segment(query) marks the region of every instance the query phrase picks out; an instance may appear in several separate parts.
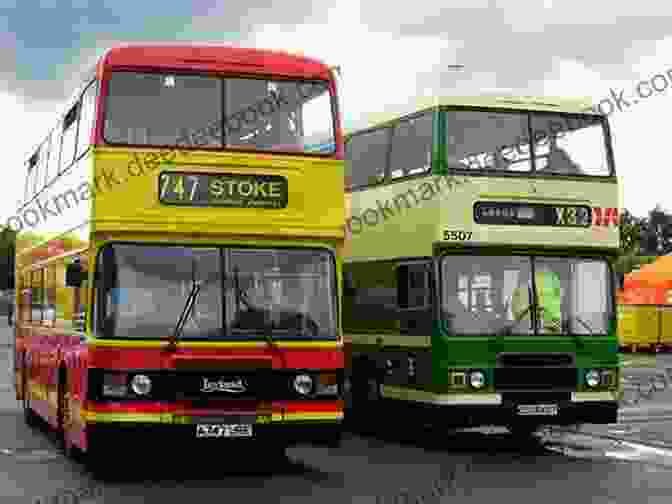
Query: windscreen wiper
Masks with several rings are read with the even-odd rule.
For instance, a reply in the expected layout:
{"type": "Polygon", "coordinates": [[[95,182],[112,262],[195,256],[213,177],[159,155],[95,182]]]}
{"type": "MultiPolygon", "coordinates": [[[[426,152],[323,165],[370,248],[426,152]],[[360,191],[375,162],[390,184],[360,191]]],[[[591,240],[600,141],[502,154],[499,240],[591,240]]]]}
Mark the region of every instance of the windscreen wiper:
{"type": "Polygon", "coordinates": [[[176,350],[177,343],[185,325],[189,314],[193,309],[197,297],[201,289],[201,283],[195,281],[186,301],[175,328],[174,332],[169,341],[168,348],[172,350],[176,350]]]}
{"type": "Polygon", "coordinates": [[[574,316],[568,316],[567,321],[568,325],[567,329],[567,333],[571,336],[577,345],[577,346],[582,347],[586,344],[584,342],[579,336],[579,335],[575,333],[570,330],[569,323],[573,320],[577,321],[588,330],[591,337],[595,334],[592,329],[588,323],[584,321],[581,317],[576,315],[574,316]]]}

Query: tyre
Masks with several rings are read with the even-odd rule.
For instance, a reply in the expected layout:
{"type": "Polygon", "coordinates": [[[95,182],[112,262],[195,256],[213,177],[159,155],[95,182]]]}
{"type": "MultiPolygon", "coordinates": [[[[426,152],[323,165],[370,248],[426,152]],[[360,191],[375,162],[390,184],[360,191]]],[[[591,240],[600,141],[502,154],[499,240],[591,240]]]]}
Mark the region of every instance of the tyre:
{"type": "Polygon", "coordinates": [[[347,423],[355,429],[366,433],[371,431],[380,429],[380,424],[375,420],[378,416],[381,397],[380,392],[380,382],[370,368],[367,373],[362,376],[352,378],[350,386],[351,391],[350,406],[347,423]]]}
{"type": "Polygon", "coordinates": [[[67,439],[66,432],[71,422],[71,414],[70,395],[68,390],[67,377],[65,370],[60,370],[59,375],[58,406],[58,431],[60,447],[67,458],[78,459],[78,454],[74,445],[67,439]]]}
{"type": "Polygon", "coordinates": [[[538,430],[539,426],[531,424],[517,423],[519,424],[512,424],[508,426],[508,429],[513,436],[518,439],[523,440],[531,440],[536,432],[538,430]]]}
{"type": "Polygon", "coordinates": [[[85,465],[94,478],[98,480],[106,480],[113,479],[117,473],[118,464],[123,461],[123,457],[117,457],[115,452],[114,447],[109,435],[105,435],[96,432],[92,433],[87,433],[87,449],[84,457],[85,465]]]}
{"type": "Polygon", "coordinates": [[[26,368],[27,370],[25,359],[24,360],[24,364],[22,376],[23,397],[22,402],[23,414],[26,425],[32,428],[39,426],[40,417],[31,409],[30,404],[28,390],[28,379],[26,375],[26,368]]]}

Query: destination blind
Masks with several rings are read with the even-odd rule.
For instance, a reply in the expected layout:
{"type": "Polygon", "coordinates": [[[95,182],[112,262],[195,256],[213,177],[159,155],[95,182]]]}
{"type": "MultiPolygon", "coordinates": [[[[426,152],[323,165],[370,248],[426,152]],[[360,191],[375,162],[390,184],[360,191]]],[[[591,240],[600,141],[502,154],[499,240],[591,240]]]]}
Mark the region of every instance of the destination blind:
{"type": "Polygon", "coordinates": [[[161,203],[173,205],[194,206],[205,206],[241,208],[256,208],[277,209],[286,208],[288,203],[288,183],[286,178],[278,175],[256,175],[223,173],[213,174],[206,173],[164,172],[159,175],[159,199],[161,203]]]}

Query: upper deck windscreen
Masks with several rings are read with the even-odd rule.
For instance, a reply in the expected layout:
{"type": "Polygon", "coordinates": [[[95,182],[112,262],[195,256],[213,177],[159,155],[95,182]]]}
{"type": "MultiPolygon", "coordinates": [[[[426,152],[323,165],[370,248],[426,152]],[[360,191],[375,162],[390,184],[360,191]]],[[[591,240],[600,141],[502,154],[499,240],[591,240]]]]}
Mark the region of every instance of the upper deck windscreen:
{"type": "Polygon", "coordinates": [[[104,139],[109,144],[194,147],[211,149],[224,148],[259,151],[314,153],[324,154],[333,152],[334,138],[334,115],[328,83],[324,81],[279,80],[275,81],[246,78],[225,78],[210,76],[117,71],[111,74],[105,107],[104,139]],[[331,145],[331,150],[325,153],[324,144],[331,145]]]}
{"type": "Polygon", "coordinates": [[[607,133],[604,121],[600,116],[525,112],[505,112],[462,110],[449,110],[444,112],[446,132],[445,145],[448,170],[509,172],[580,176],[611,176],[613,171],[607,151],[607,133]]]}

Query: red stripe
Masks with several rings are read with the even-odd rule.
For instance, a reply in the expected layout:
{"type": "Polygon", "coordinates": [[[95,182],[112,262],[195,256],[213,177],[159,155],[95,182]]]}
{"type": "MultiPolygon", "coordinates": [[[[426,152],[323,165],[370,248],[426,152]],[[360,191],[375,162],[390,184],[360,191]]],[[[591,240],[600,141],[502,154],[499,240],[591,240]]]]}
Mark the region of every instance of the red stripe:
{"type": "Polygon", "coordinates": [[[194,409],[188,408],[181,408],[177,407],[172,411],[169,412],[179,415],[202,416],[225,415],[248,415],[255,416],[261,413],[271,415],[271,411],[245,410],[235,410],[220,408],[194,409]]]}
{"type": "MultiPolygon", "coordinates": [[[[235,360],[239,358],[242,366],[248,367],[250,360],[272,360],[273,369],[291,368],[340,369],[344,367],[344,356],[341,349],[297,349],[293,348],[276,351],[267,348],[251,349],[220,348],[198,349],[191,348],[179,350],[181,359],[189,358],[194,365],[199,358],[205,359],[204,367],[212,369],[216,361],[222,360],[222,371],[235,366],[235,360]]],[[[89,349],[88,362],[89,367],[124,370],[143,369],[175,369],[174,360],[174,354],[168,353],[161,348],[134,348],[94,347],[89,349]]]]}
{"type": "Polygon", "coordinates": [[[343,410],[343,400],[331,400],[333,401],[307,402],[300,402],[296,401],[285,403],[284,408],[287,413],[314,412],[339,412],[343,410]]]}
{"type": "Polygon", "coordinates": [[[170,409],[175,409],[175,404],[167,403],[145,402],[139,403],[135,402],[131,403],[116,402],[110,403],[97,403],[92,401],[88,401],[86,407],[87,411],[94,411],[100,413],[163,413],[170,409]]]}

